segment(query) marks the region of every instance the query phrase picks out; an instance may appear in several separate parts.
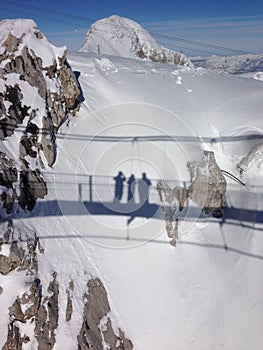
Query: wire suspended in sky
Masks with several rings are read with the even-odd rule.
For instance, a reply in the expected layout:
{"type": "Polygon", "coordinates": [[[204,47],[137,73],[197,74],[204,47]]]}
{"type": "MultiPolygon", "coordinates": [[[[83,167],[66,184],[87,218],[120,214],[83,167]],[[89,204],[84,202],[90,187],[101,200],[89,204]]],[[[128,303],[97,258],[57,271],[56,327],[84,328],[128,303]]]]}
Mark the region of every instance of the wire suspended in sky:
{"type": "MultiPolygon", "coordinates": [[[[225,47],[226,46],[215,45],[206,43],[182,38],[163,34],[155,33],[151,31],[148,31],[154,39],[167,39],[173,43],[180,42],[191,45],[196,46],[200,48],[213,49],[213,50],[205,52],[214,52],[214,50],[226,52],[231,52],[235,54],[256,54],[249,50],[243,50],[225,47]]],[[[52,10],[35,6],[22,4],[14,1],[4,0],[0,0],[2,2],[18,6],[24,8],[32,9],[43,12],[47,13],[51,13],[57,15],[75,19],[87,22],[93,24],[96,20],[87,17],[65,13],[60,11],[52,10]]],[[[123,29],[131,31],[131,28],[118,24],[100,23],[100,25],[108,26],[112,26],[123,29]]],[[[55,21],[76,26],[79,26],[87,28],[87,26],[79,23],[74,23],[60,20],[56,18],[55,21]]],[[[37,14],[35,17],[44,18],[42,19],[53,20],[51,19],[37,14]]],[[[190,51],[195,49],[189,48],[183,48],[190,51]]],[[[102,31],[102,29],[96,29],[102,31]]],[[[199,49],[201,52],[203,51],[199,49]]]]}

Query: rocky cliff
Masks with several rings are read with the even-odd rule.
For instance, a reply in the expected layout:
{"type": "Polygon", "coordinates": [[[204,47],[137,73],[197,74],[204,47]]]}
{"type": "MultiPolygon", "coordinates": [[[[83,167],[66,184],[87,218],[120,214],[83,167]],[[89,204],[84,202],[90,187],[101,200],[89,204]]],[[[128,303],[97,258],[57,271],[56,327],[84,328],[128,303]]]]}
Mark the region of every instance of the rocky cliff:
{"type": "Polygon", "coordinates": [[[0,139],[2,143],[0,158],[1,180],[1,200],[7,214],[11,214],[15,201],[24,209],[32,209],[37,198],[43,198],[47,192],[45,181],[41,173],[41,169],[54,165],[56,157],[56,133],[69,114],[74,115],[79,107],[79,98],[80,92],[76,78],[67,61],[66,54],[66,47],[56,48],[46,39],[32,20],[18,20],[5,20],[0,22],[0,139]]]}
{"type": "Polygon", "coordinates": [[[78,349],[132,349],[132,344],[120,329],[113,329],[107,293],[100,279],[96,277],[87,276],[85,293],[79,294],[79,286],[72,280],[65,281],[68,286],[66,292],[60,284],[60,274],[54,263],[49,272],[39,269],[39,259],[45,265],[49,265],[50,252],[45,251],[35,230],[29,229],[24,221],[15,226],[13,222],[18,210],[33,210],[37,199],[45,197],[49,190],[43,173],[56,162],[57,150],[57,134],[60,127],[67,119],[69,115],[75,116],[83,99],[77,79],[67,60],[65,47],[55,48],[43,35],[32,20],[1,20],[0,25],[0,198],[1,202],[0,213],[0,281],[1,321],[1,345],[3,350],[15,350],[28,349],[51,350],[56,346],[58,326],[70,323],[72,317],[81,321],[78,330],[74,329],[75,337],[68,335],[78,349]],[[82,310],[76,310],[75,304],[83,306],[82,310]]]}
{"type": "MultiPolygon", "coordinates": [[[[82,300],[77,300],[78,294],[74,292],[79,286],[75,285],[74,281],[69,280],[66,292],[61,287],[57,279],[58,273],[54,270],[50,277],[39,274],[38,260],[45,259],[45,252],[38,236],[33,232],[20,230],[14,227],[12,222],[1,223],[0,238],[0,274],[7,277],[13,275],[13,288],[16,289],[15,284],[20,285],[14,293],[14,298],[9,305],[5,305],[8,309],[8,324],[6,324],[7,335],[2,350],[9,350],[36,349],[43,350],[52,350],[56,343],[56,336],[58,324],[69,323],[75,312],[74,303],[83,303],[83,312],[76,317],[84,319],[75,340],[76,346],[79,350],[96,349],[110,349],[129,350],[133,349],[133,345],[120,328],[114,329],[110,315],[110,309],[107,292],[100,278],[87,279],[86,291],[82,296],[82,300]],[[64,303],[59,302],[59,297],[67,299],[64,303]],[[65,309],[60,305],[66,305],[65,309]]],[[[9,293],[3,283],[0,287],[0,296],[9,293]]],[[[4,328],[0,332],[5,333],[4,328]]]]}

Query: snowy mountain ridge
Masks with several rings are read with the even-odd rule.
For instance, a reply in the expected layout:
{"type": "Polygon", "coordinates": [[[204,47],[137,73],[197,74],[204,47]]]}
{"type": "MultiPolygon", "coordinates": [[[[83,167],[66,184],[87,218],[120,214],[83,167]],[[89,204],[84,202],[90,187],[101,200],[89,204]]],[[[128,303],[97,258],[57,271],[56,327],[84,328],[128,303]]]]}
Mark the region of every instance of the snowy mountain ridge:
{"type": "Polygon", "coordinates": [[[174,64],[192,67],[192,65],[190,60],[184,55],[160,46],[150,34],[150,33],[137,23],[135,21],[115,15],[96,21],[91,27],[87,33],[86,38],[79,52],[99,53],[103,54],[129,58],[140,58],[157,62],[174,64]]]}
{"type": "Polygon", "coordinates": [[[195,67],[200,67],[208,69],[219,70],[225,71],[232,74],[236,74],[255,73],[255,79],[261,80],[258,74],[263,71],[263,54],[243,54],[245,55],[225,56],[218,56],[214,55],[206,58],[202,57],[196,57],[190,58],[195,67]]]}

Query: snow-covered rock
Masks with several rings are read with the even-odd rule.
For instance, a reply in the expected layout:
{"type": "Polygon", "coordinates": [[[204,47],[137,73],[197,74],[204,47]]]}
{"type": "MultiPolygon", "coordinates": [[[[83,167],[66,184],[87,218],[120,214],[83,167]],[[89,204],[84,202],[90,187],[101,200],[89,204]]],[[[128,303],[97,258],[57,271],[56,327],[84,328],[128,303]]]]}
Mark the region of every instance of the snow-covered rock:
{"type": "Polygon", "coordinates": [[[56,134],[60,126],[64,121],[68,113],[74,114],[78,108],[80,91],[74,74],[67,62],[66,55],[67,51],[65,47],[58,48],[52,45],[39,30],[34,21],[23,19],[0,21],[0,138],[6,147],[2,149],[1,168],[4,175],[1,179],[1,185],[10,190],[4,190],[2,199],[6,208],[8,202],[8,214],[12,209],[12,202],[18,201],[22,208],[32,209],[37,198],[42,198],[46,195],[47,191],[40,169],[54,164],[56,157],[56,134]],[[14,162],[12,167],[16,169],[18,175],[8,182],[3,181],[7,176],[6,162],[14,162]]]}
{"type": "Polygon", "coordinates": [[[186,66],[192,66],[191,61],[184,55],[160,46],[147,30],[133,20],[114,15],[107,18],[96,21],[90,28],[87,33],[86,38],[80,50],[82,52],[98,53],[129,58],[138,58],[150,60],[156,62],[176,64],[186,66]]]}

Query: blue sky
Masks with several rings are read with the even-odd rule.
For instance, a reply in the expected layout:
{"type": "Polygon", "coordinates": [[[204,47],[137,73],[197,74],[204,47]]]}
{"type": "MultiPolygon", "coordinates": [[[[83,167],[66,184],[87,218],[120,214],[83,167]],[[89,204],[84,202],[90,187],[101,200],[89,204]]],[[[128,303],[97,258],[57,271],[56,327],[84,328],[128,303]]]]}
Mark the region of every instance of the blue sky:
{"type": "Polygon", "coordinates": [[[230,51],[223,51],[200,45],[179,40],[183,39],[231,48],[250,52],[263,53],[263,0],[197,0],[190,0],[186,1],[180,0],[128,0],[96,0],[76,1],[72,0],[56,1],[47,0],[43,1],[21,0],[12,1],[6,0],[0,0],[0,19],[22,17],[33,18],[41,30],[48,38],[52,42],[57,45],[67,45],[69,49],[75,50],[80,47],[84,39],[85,35],[93,20],[103,18],[115,14],[133,19],[152,32],[177,38],[173,39],[165,37],[155,38],[163,45],[176,50],[180,50],[188,55],[205,55],[214,53],[226,55],[234,54],[230,51]]]}

